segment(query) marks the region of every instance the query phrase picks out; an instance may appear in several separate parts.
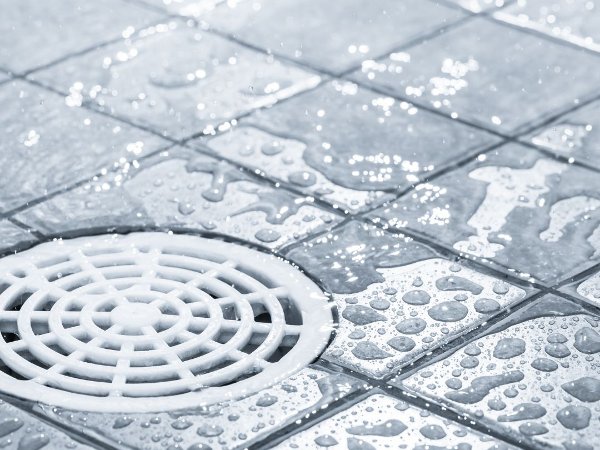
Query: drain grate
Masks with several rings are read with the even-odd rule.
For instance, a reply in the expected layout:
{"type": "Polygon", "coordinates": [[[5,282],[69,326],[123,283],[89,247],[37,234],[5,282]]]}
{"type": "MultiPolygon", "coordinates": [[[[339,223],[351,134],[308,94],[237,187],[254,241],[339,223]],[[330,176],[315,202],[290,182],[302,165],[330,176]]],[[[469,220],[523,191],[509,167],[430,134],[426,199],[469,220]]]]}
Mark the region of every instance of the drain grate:
{"type": "Polygon", "coordinates": [[[68,408],[93,411],[144,412],[194,407],[250,394],[281,380],[308,364],[319,355],[329,340],[333,323],[330,303],[320,289],[299,271],[280,259],[242,246],[203,238],[163,233],[134,233],[129,235],[106,235],[50,242],[0,260],[0,390],[19,397],[68,408]]]}

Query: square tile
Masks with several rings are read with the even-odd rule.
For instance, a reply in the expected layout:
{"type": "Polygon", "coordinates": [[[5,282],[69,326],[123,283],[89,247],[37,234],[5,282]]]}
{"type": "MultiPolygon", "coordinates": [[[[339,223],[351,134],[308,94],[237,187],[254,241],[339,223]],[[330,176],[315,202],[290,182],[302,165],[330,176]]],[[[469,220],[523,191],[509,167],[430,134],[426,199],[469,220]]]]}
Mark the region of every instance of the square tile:
{"type": "Polygon", "coordinates": [[[15,225],[6,219],[2,219],[0,222],[0,253],[4,253],[14,248],[18,248],[22,246],[27,246],[36,241],[36,238],[31,233],[15,225]]]}
{"type": "Polygon", "coordinates": [[[257,183],[238,169],[225,163],[182,148],[177,148],[97,179],[74,190],[57,196],[18,214],[18,219],[44,233],[62,233],[72,230],[92,229],[106,232],[110,228],[150,227],[181,228],[217,233],[252,242],[271,248],[278,248],[295,240],[333,225],[342,219],[312,205],[311,198],[294,196],[286,191],[257,183]]]}
{"type": "Polygon", "coordinates": [[[3,175],[0,179],[0,210],[5,212],[23,205],[32,200],[67,187],[94,175],[102,170],[109,170],[130,163],[140,157],[166,146],[167,142],[151,134],[139,130],[89,110],[67,106],[61,96],[21,81],[13,81],[0,86],[0,101],[3,106],[0,112],[0,122],[3,126],[3,136],[0,142],[0,162],[3,168],[3,175]]]}
{"type": "Polygon", "coordinates": [[[450,115],[503,133],[514,134],[530,127],[598,91],[595,87],[600,81],[600,58],[572,48],[551,42],[544,38],[531,35],[483,18],[476,18],[437,37],[423,43],[392,54],[381,60],[365,60],[361,69],[353,73],[353,78],[370,83],[393,94],[427,104],[450,115]]]}
{"type": "Polygon", "coordinates": [[[312,449],[319,450],[324,448],[339,449],[355,449],[370,450],[380,448],[411,448],[415,450],[434,449],[469,449],[508,450],[514,447],[431,413],[379,392],[377,392],[365,399],[305,430],[301,431],[275,447],[275,449],[312,449]]]}
{"type": "Polygon", "coordinates": [[[600,8],[591,1],[585,0],[518,0],[518,1],[504,9],[495,13],[494,16],[499,19],[522,27],[532,29],[595,51],[600,51],[600,8]]]}
{"type": "Polygon", "coordinates": [[[290,252],[286,256],[324,284],[333,295],[339,314],[339,323],[335,339],[324,353],[324,358],[375,378],[382,378],[407,365],[423,354],[469,331],[503,310],[523,300],[528,293],[523,289],[475,271],[463,265],[441,258],[428,248],[401,235],[393,235],[371,226],[351,223],[290,252]]]}
{"type": "Polygon", "coordinates": [[[267,49],[329,72],[340,73],[359,65],[365,57],[377,57],[383,53],[458,20],[465,15],[459,11],[427,0],[407,0],[400,2],[386,0],[331,2],[310,0],[299,3],[292,0],[262,0],[258,1],[233,1],[225,3],[203,18],[209,25],[263,49],[267,49]]]}
{"type": "Polygon", "coordinates": [[[600,169],[600,102],[594,102],[582,108],[561,117],[555,121],[536,130],[521,139],[524,141],[533,144],[541,148],[574,160],[581,161],[600,169]]]}
{"type": "Polygon", "coordinates": [[[511,3],[511,0],[506,1],[502,0],[446,0],[458,5],[472,12],[476,13],[480,13],[485,11],[492,10],[497,8],[501,8],[507,4],[507,3],[511,3]]]}
{"type": "Polygon", "coordinates": [[[24,450],[32,450],[45,448],[83,450],[92,450],[93,448],[74,440],[68,435],[51,426],[46,424],[40,420],[16,407],[0,399],[0,447],[24,450]]]}
{"type": "Polygon", "coordinates": [[[83,100],[89,100],[102,110],[127,119],[137,124],[175,138],[184,138],[202,132],[211,133],[219,125],[258,108],[271,105],[279,100],[316,85],[320,80],[319,76],[276,61],[273,57],[249,50],[222,38],[203,32],[197,28],[179,21],[174,21],[143,30],[131,38],[64,62],[47,70],[34,74],[33,78],[48,85],[57,87],[68,94],[67,101],[78,105],[83,100]]]}
{"type": "Polygon", "coordinates": [[[175,449],[230,449],[245,448],[270,435],[308,414],[348,395],[360,387],[360,383],[347,376],[309,367],[304,369],[280,383],[244,398],[223,403],[204,405],[192,410],[184,410],[170,413],[134,414],[85,413],[43,406],[43,412],[49,417],[67,426],[106,441],[114,446],[152,450],[175,449]]]}
{"type": "Polygon", "coordinates": [[[297,96],[271,108],[259,111],[240,121],[240,126],[207,141],[206,146],[217,154],[282,181],[340,207],[355,212],[360,211],[395,194],[398,190],[409,187],[432,172],[498,141],[494,136],[421,110],[408,103],[375,94],[352,83],[334,81],[312,91],[297,96]]]}
{"type": "Polygon", "coordinates": [[[20,0],[16,2],[9,0],[1,0],[2,19],[0,26],[0,67],[13,72],[24,72],[49,63],[107,41],[132,34],[135,29],[145,26],[159,19],[161,15],[131,3],[127,3],[117,0],[98,0],[90,2],[83,0],[45,0],[41,2],[34,0],[20,0]]]}
{"type": "Polygon", "coordinates": [[[499,432],[542,448],[593,449],[600,438],[600,413],[597,405],[600,400],[600,317],[564,299],[553,296],[546,297],[521,310],[499,323],[486,334],[431,365],[420,369],[407,379],[398,381],[402,386],[425,396],[434,402],[445,405],[461,413],[466,413],[499,432]]]}
{"type": "Polygon", "coordinates": [[[507,144],[496,151],[480,156],[477,160],[430,183],[421,184],[412,192],[373,213],[374,220],[384,220],[389,226],[412,229],[456,250],[475,257],[488,259],[505,268],[515,270],[524,278],[532,277],[546,283],[552,283],[591,267],[600,257],[600,179],[597,173],[579,166],[565,164],[517,144],[507,144]]]}

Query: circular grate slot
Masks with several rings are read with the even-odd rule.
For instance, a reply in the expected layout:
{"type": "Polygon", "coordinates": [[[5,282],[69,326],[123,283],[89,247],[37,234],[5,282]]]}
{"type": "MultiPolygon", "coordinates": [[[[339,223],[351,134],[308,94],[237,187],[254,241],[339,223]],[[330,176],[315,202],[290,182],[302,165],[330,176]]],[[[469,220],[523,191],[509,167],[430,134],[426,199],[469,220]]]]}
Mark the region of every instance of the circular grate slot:
{"type": "Polygon", "coordinates": [[[331,305],[317,286],[295,268],[274,256],[233,244],[196,237],[161,233],[134,233],[127,235],[108,235],[49,242],[0,261],[0,389],[20,397],[74,409],[101,411],[138,412],[188,408],[250,394],[279,381],[305,366],[318,356],[328,342],[333,324],[331,305]]]}

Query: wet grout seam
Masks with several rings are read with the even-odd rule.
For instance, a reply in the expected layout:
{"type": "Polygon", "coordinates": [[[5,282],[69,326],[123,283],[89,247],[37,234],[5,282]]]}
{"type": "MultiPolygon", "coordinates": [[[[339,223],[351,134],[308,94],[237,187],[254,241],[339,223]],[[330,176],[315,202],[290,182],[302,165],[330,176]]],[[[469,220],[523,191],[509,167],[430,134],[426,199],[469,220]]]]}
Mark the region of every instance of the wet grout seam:
{"type": "MultiPolygon", "coordinates": [[[[371,381],[366,381],[366,385],[357,390],[314,411],[305,414],[302,418],[298,419],[301,423],[293,422],[277,430],[273,433],[262,438],[244,449],[245,450],[258,450],[269,449],[281,443],[290,437],[302,432],[323,421],[366,399],[371,395],[372,385],[371,381]]],[[[333,372],[348,374],[349,373],[339,371],[339,369],[333,372]]],[[[315,365],[322,367],[318,362],[315,365]]]]}
{"type": "MultiPolygon", "coordinates": [[[[18,399],[7,394],[0,394],[0,400],[5,402],[18,409],[32,416],[36,419],[45,424],[65,434],[74,440],[80,443],[99,450],[121,450],[124,448],[114,446],[112,442],[89,435],[78,430],[76,426],[71,427],[59,421],[53,419],[49,416],[38,411],[36,404],[18,399]]],[[[126,448],[132,448],[128,446],[126,448]]]]}
{"type": "MultiPolygon", "coordinates": [[[[43,196],[35,198],[20,206],[0,214],[0,219],[5,218],[12,221],[13,220],[25,225],[28,229],[33,230],[43,236],[45,235],[34,228],[36,227],[30,227],[26,224],[20,222],[12,216],[42,203],[59,195],[67,193],[89,182],[95,177],[103,177],[103,172],[97,172],[68,186],[57,190],[43,196]]],[[[165,151],[168,151],[174,147],[174,144],[169,144],[136,159],[139,162],[165,151]]],[[[111,170],[106,173],[113,172],[111,170]]]]}
{"type": "MultiPolygon", "coordinates": [[[[351,371],[337,364],[320,358],[315,365],[328,370],[340,371],[357,379],[365,382],[367,391],[363,398],[356,400],[346,407],[342,408],[342,411],[347,409],[374,394],[374,390],[382,391],[382,393],[421,409],[432,413],[466,427],[479,432],[484,435],[495,437],[502,442],[508,443],[524,450],[539,450],[534,445],[526,446],[521,442],[518,442],[503,434],[498,433],[482,424],[475,419],[465,414],[459,412],[447,407],[436,404],[416,393],[406,391],[398,387],[387,384],[389,380],[380,380],[372,379],[358,372],[351,371]]],[[[321,422],[319,421],[313,421],[306,429],[321,422]]],[[[336,415],[337,411],[329,415],[336,415]]],[[[289,437],[297,433],[291,433],[289,437]]]]}
{"type": "MultiPolygon", "coordinates": [[[[67,54],[52,61],[22,72],[16,72],[13,74],[16,78],[25,77],[39,71],[47,69],[66,61],[86,54],[98,49],[100,49],[116,43],[126,39],[121,34],[121,36],[109,39],[109,40],[100,42],[84,49],[67,54]]],[[[162,23],[171,16],[170,15],[166,15],[158,20],[154,20],[135,29],[134,34],[143,29],[158,25],[162,23]]]]}
{"type": "Polygon", "coordinates": [[[591,49],[581,46],[572,42],[555,37],[553,35],[541,32],[531,28],[525,27],[521,27],[513,23],[499,19],[490,14],[488,15],[482,16],[484,19],[514,30],[520,31],[525,33],[550,42],[577,50],[590,55],[596,58],[600,57],[600,53],[591,49]]]}

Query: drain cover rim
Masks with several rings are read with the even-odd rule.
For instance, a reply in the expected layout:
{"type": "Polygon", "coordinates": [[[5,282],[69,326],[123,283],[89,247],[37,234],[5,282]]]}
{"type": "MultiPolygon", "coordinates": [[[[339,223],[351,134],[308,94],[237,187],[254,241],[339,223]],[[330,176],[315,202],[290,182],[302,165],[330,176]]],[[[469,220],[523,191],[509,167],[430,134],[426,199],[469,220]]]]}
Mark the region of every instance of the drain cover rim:
{"type": "MultiPolygon", "coordinates": [[[[207,258],[206,265],[211,266],[210,259],[218,261],[227,256],[227,261],[233,261],[234,268],[227,267],[222,269],[230,277],[237,271],[248,277],[246,271],[234,267],[252,267],[250,274],[257,274],[270,280],[276,279],[285,291],[285,296],[302,316],[302,325],[297,325],[298,340],[279,361],[267,364],[253,353],[243,359],[239,354],[235,363],[224,368],[224,375],[233,366],[240,372],[259,363],[263,369],[256,375],[219,386],[204,387],[200,390],[179,394],[152,396],[152,383],[139,383],[151,385],[137,388],[142,395],[138,397],[109,395],[104,398],[68,390],[70,385],[82,390],[85,383],[49,387],[32,380],[21,380],[0,371],[0,391],[23,398],[69,409],[103,412],[117,412],[128,413],[176,410],[221,402],[250,395],[281,381],[305,367],[322,353],[329,340],[333,329],[332,303],[316,284],[305,275],[290,264],[272,254],[261,252],[241,245],[190,235],[182,235],[159,232],[138,232],[125,235],[112,234],[81,237],[44,243],[23,252],[0,259],[0,283],[8,282],[12,286],[0,293],[0,314],[13,317],[5,311],[7,302],[11,301],[11,287],[19,285],[17,280],[28,280],[32,273],[41,276],[36,265],[56,255],[58,249],[64,256],[70,252],[84,250],[92,253],[98,249],[111,247],[149,249],[160,248],[163,252],[168,246],[192,249],[192,253],[198,251],[207,258]],[[29,273],[17,273],[22,270],[29,273]]],[[[84,306],[77,312],[80,322],[94,328],[94,339],[117,339],[109,332],[118,325],[128,326],[123,319],[111,324],[110,312],[93,310],[92,293],[88,297],[75,293],[74,297],[86,298],[84,306]],[[102,328],[94,322],[99,317],[108,322],[109,329],[102,328]],[[92,311],[83,312],[86,307],[92,311]]],[[[47,314],[43,311],[32,311],[36,306],[32,294],[21,307],[33,312],[27,316],[18,312],[19,332],[28,327],[32,329],[27,336],[21,336],[21,341],[31,340],[36,336],[31,326],[35,314],[47,316],[50,330],[67,333],[62,322],[67,311],[54,310],[58,303],[69,304],[63,297],[53,303],[47,314]]],[[[289,327],[281,313],[276,313],[270,328],[264,341],[263,356],[269,352],[268,342],[286,338],[289,327]]],[[[18,360],[21,356],[7,349],[11,346],[0,338],[0,359],[17,367],[23,362],[18,360]]],[[[243,342],[240,331],[236,331],[229,341],[201,356],[209,356],[236,339],[243,342]]],[[[267,297],[281,307],[281,301],[276,288],[273,295],[258,292],[260,298],[267,297]]],[[[49,357],[27,341],[27,350],[37,357],[49,357]]],[[[210,333],[214,332],[213,316],[209,316],[206,327],[197,335],[202,337],[208,328],[210,333]]],[[[235,307],[245,304],[244,308],[252,310],[247,304],[253,293],[249,293],[243,300],[235,299],[235,307]]],[[[67,349],[73,352],[82,351],[81,348],[70,346],[76,344],[65,337],[67,349]]],[[[148,374],[161,373],[160,364],[143,370],[148,374]]],[[[261,324],[252,317],[250,333],[261,324]]],[[[140,342],[146,337],[146,332],[131,337],[140,342]]],[[[211,380],[213,371],[209,371],[202,379],[211,380]]],[[[111,297],[106,293],[98,294],[100,299],[111,297]]],[[[170,332],[168,327],[166,331],[155,331],[157,335],[170,332]]],[[[74,290],[85,291],[86,284],[74,290]]],[[[61,361],[67,361],[70,353],[68,352],[61,361]]],[[[142,323],[138,328],[153,326],[142,323]]],[[[154,342],[161,340],[152,334],[154,342]]],[[[160,349],[154,348],[155,354],[160,354],[160,349]]],[[[90,389],[94,389],[92,382],[88,382],[90,389]]],[[[122,341],[133,340],[126,336],[122,341]]],[[[179,385],[185,385],[179,378],[179,385]]],[[[81,366],[74,363],[80,371],[81,366]]],[[[225,321],[221,318],[218,325],[225,321]]],[[[130,331],[137,327],[133,324],[130,331]]],[[[236,325],[241,331],[242,325],[236,325]]],[[[129,373],[134,369],[128,367],[129,373]]],[[[152,317],[150,321],[159,319],[152,317]]]]}

